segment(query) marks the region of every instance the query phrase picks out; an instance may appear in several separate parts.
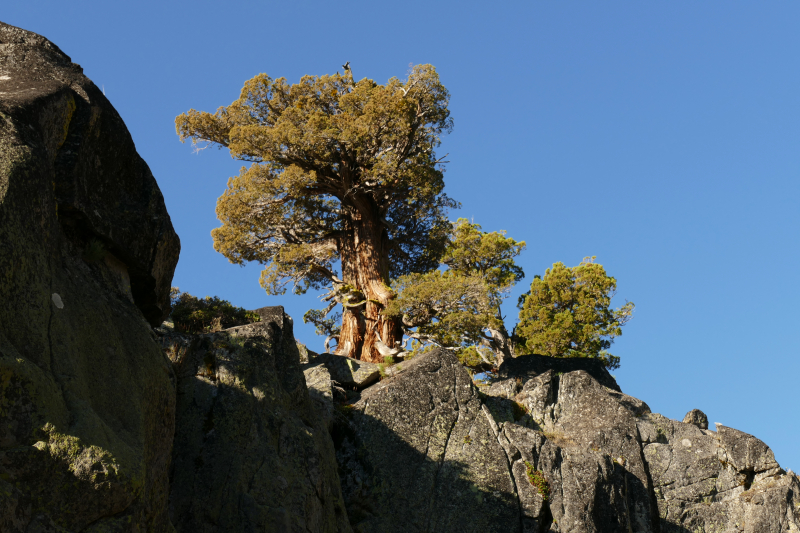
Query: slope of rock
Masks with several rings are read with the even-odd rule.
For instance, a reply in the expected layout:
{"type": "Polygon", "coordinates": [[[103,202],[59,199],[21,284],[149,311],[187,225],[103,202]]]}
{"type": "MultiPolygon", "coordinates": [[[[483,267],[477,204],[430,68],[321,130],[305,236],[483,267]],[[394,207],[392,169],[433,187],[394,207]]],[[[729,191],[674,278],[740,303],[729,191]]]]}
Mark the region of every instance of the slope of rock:
{"type": "Polygon", "coordinates": [[[167,311],[169,286],[180,248],[155,181],[138,155],[122,120],[102,94],[57,47],[42,37],[0,22],[0,532],[170,531],[167,513],[168,473],[174,421],[174,380],[171,368],[155,340],[148,321],[157,323],[167,311]]]}
{"type": "Polygon", "coordinates": [[[766,532],[800,531],[800,483],[795,475],[783,471],[775,461],[772,451],[763,442],[752,436],[718,424],[715,432],[653,414],[643,417],[638,423],[645,456],[650,469],[660,520],[662,533],[690,531],[740,531],[749,533],[766,532]]]}
{"type": "Polygon", "coordinates": [[[594,362],[525,355],[500,369],[500,377],[489,386],[477,388],[452,354],[439,349],[404,363],[402,371],[362,391],[357,403],[339,406],[333,430],[344,496],[355,532],[566,532],[687,532],[702,531],[775,533],[800,530],[800,484],[797,477],[780,469],[767,445],[749,435],[720,425],[715,432],[702,428],[707,417],[699,410],[686,415],[690,425],[653,414],[645,403],[621,392],[611,376],[594,362]]]}
{"type": "Polygon", "coordinates": [[[254,531],[276,533],[350,533],[350,529],[340,490],[333,445],[325,421],[317,413],[303,377],[298,349],[293,337],[291,320],[280,307],[260,308],[261,322],[206,335],[180,335],[163,331],[161,342],[173,361],[178,381],[176,429],[171,480],[170,513],[177,532],[201,533],[254,531]]]}
{"type": "Polygon", "coordinates": [[[491,417],[485,410],[469,375],[450,352],[440,351],[404,363],[402,373],[365,390],[357,403],[344,409],[347,422],[338,426],[336,439],[343,491],[354,530],[363,533],[450,531],[467,532],[509,532],[517,530],[520,522],[516,491],[505,454],[494,433],[491,417]]]}

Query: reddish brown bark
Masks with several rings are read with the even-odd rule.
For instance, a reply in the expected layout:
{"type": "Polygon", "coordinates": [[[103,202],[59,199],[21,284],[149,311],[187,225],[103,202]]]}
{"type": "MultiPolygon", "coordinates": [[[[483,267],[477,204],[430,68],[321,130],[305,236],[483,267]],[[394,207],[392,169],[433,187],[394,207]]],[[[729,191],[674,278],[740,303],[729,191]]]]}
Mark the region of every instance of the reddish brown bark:
{"type": "Polygon", "coordinates": [[[389,347],[394,347],[396,342],[402,338],[402,330],[399,321],[386,318],[380,313],[394,295],[389,287],[388,248],[388,236],[382,223],[376,206],[367,198],[354,198],[352,215],[350,219],[351,226],[339,243],[339,247],[344,283],[354,287],[363,294],[361,306],[345,308],[337,353],[370,362],[382,362],[383,356],[378,352],[376,344],[379,339],[389,347]]]}

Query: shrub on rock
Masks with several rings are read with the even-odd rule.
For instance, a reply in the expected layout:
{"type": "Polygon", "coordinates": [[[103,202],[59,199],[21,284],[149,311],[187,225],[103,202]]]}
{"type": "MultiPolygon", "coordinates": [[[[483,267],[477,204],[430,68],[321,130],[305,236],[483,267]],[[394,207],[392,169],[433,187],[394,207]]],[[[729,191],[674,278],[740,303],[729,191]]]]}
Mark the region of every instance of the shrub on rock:
{"type": "Polygon", "coordinates": [[[221,331],[223,329],[249,324],[260,321],[260,317],[257,312],[248,311],[243,308],[234,306],[229,302],[216,296],[211,297],[199,298],[187,293],[181,293],[177,288],[173,288],[171,295],[173,300],[171,317],[176,330],[187,333],[197,333],[221,331]]]}

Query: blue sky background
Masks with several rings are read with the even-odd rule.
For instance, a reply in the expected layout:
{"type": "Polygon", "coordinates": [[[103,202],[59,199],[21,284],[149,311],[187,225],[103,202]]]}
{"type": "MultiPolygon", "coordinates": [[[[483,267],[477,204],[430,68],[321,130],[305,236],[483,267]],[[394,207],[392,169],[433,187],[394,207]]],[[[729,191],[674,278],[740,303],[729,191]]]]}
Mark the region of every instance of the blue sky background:
{"type": "Polygon", "coordinates": [[[800,469],[798,400],[800,295],[798,283],[800,172],[800,3],[707,1],[640,2],[543,1],[508,2],[499,7],[488,2],[176,2],[24,1],[3,3],[0,20],[45,35],[81,65],[117,108],[159,183],[183,248],[173,284],[198,296],[217,295],[246,308],[282,304],[295,319],[295,336],[319,351],[322,341],[300,317],[318,302],[314,296],[268,297],[258,285],[259,266],[235,267],[213,250],[209,231],[218,225],[214,212],[216,199],[241,165],[216,148],[195,154],[175,136],[173,117],[192,108],[211,111],[236,99],[244,81],[262,72],[294,82],[303,75],[331,73],[350,60],[356,78],[369,77],[381,83],[393,76],[404,77],[410,63],[434,63],[450,93],[455,127],[439,153],[448,153],[447,192],[464,206],[451,217],[470,217],[490,231],[502,229],[529,246],[519,260],[527,275],[505,305],[510,327],[516,320],[515,298],[556,260],[572,266],[591,254],[618,280],[618,306],[627,299],[636,303],[635,316],[611,350],[623,360],[615,374],[624,392],[645,400],[654,411],[679,420],[691,408],[702,408],[711,420],[754,434],[771,446],[783,468],[800,469]]]}

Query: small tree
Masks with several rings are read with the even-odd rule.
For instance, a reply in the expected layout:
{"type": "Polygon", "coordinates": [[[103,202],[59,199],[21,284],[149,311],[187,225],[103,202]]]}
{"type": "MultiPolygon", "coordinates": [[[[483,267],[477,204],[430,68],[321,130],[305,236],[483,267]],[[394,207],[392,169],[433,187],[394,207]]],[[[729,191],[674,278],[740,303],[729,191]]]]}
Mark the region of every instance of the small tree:
{"type": "MultiPolygon", "coordinates": [[[[260,282],[269,294],[282,294],[291,283],[296,294],[319,288],[329,288],[327,300],[343,306],[337,353],[371,361],[383,361],[377,345],[395,346],[402,336],[402,325],[393,317],[380,313],[396,295],[389,286],[390,279],[415,272],[425,272],[437,266],[447,229],[446,210],[457,205],[444,194],[442,159],[435,155],[441,136],[452,128],[448,107],[449,95],[432,65],[414,66],[405,82],[393,77],[384,86],[365,78],[356,83],[348,67],[343,75],[305,76],[296,85],[262,74],[246,82],[238,100],[211,113],[192,110],[175,118],[179,138],[229,148],[232,157],[252,163],[228,182],[228,188],[217,202],[217,215],[223,226],[212,231],[215,249],[236,264],[255,260],[265,265],[260,282]]],[[[329,309],[308,318],[323,320],[329,309]]],[[[329,323],[321,327],[333,332],[329,323]]]]}
{"type": "Polygon", "coordinates": [[[462,218],[454,224],[441,262],[447,269],[403,276],[393,282],[393,288],[399,296],[386,307],[385,314],[399,317],[405,332],[408,336],[419,341],[458,349],[464,361],[472,361],[469,366],[476,366],[480,360],[491,366],[502,363],[503,359],[512,355],[512,347],[501,310],[501,304],[511,287],[525,275],[513,260],[525,249],[525,244],[505,236],[505,232],[482,232],[480,226],[462,218]],[[489,360],[486,351],[475,345],[480,345],[490,349],[497,360],[489,360]]]}
{"type": "Polygon", "coordinates": [[[520,298],[520,319],[516,331],[524,340],[527,350],[535,354],[563,357],[589,357],[601,359],[607,367],[613,369],[619,367],[619,358],[606,352],[616,337],[621,335],[621,327],[631,319],[634,305],[631,301],[616,310],[610,309],[610,302],[616,291],[616,279],[607,275],[602,265],[595,263],[595,257],[586,257],[577,267],[567,267],[562,263],[556,263],[546,271],[544,277],[536,276],[532,283],[530,292],[520,298]]]}

